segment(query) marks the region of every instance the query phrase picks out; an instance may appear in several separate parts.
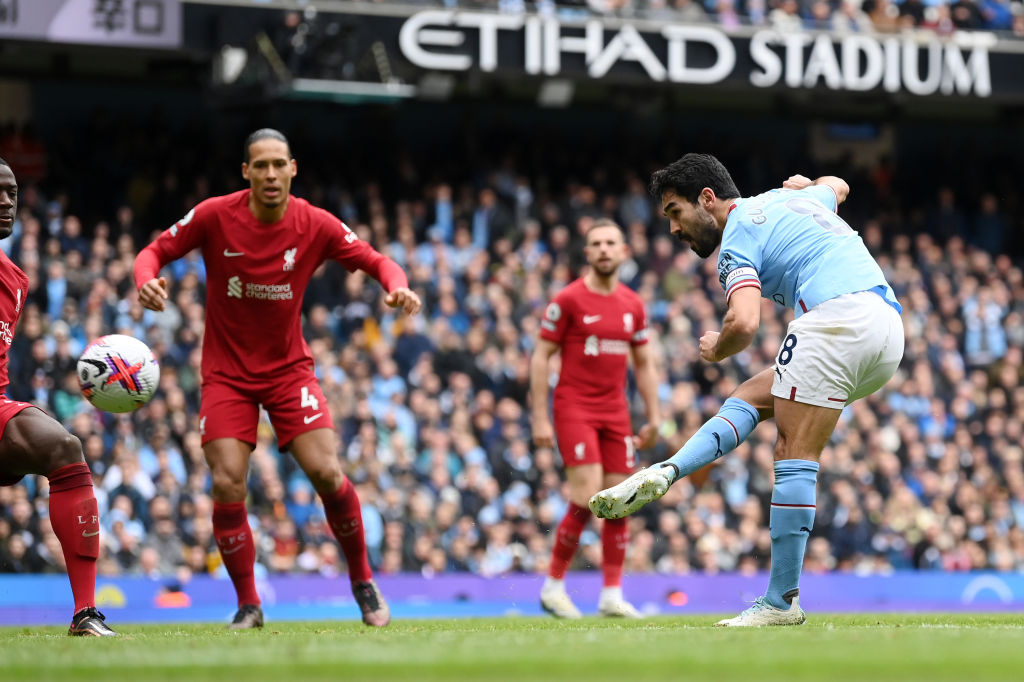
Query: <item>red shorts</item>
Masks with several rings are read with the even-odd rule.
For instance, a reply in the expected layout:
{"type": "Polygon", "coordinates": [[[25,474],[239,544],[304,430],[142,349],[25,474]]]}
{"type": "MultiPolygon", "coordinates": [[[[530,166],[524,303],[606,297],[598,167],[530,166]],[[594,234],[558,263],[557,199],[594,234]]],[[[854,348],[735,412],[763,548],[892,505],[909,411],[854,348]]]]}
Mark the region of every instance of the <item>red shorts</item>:
{"type": "Polygon", "coordinates": [[[216,378],[203,384],[200,411],[200,431],[203,444],[219,438],[234,438],[256,446],[260,405],[268,412],[277,437],[279,448],[284,450],[297,435],[320,428],[335,428],[325,397],[313,371],[309,369],[293,373],[285,377],[269,381],[235,382],[216,378]]]}
{"type": "MultiPolygon", "coordinates": [[[[15,416],[24,410],[35,406],[29,403],[11,400],[4,396],[0,396],[0,441],[2,441],[8,422],[15,416]]],[[[6,474],[0,471],[0,486],[8,486],[13,485],[19,482],[24,474],[6,474]]]]}
{"type": "Polygon", "coordinates": [[[562,414],[555,412],[555,431],[559,449],[565,466],[570,467],[585,464],[601,464],[604,472],[629,474],[633,472],[636,462],[631,421],[628,412],[586,415],[576,413],[562,414]]]}

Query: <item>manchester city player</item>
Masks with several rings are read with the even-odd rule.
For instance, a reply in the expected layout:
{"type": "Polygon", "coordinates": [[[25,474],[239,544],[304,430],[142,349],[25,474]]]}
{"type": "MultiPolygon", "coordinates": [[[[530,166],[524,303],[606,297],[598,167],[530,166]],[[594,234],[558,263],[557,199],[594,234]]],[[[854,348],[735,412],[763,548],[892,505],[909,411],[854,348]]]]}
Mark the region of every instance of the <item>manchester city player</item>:
{"type": "Polygon", "coordinates": [[[760,324],[760,297],[768,298],[793,309],[796,313],[773,365],[746,381],[675,455],[590,498],[590,509],[601,518],[620,518],[663,496],[672,483],[717,459],[742,443],[760,421],[774,417],[779,431],[774,456],[775,483],[770,509],[771,571],[767,592],[738,616],[718,622],[719,626],[800,625],[806,620],[799,603],[799,581],[806,543],[814,522],[818,460],[846,405],[879,389],[892,377],[902,357],[905,343],[900,306],[880,269],[855,231],[835,212],[850,192],[846,181],[829,175],[813,181],[798,174],[785,181],[782,188],[742,199],[726,168],[713,156],[690,153],[651,176],[651,194],[659,198],[672,233],[705,259],[721,245],[718,268],[728,307],[720,332],[706,332],[699,341],[702,359],[716,363],[747,348],[760,324]]]}

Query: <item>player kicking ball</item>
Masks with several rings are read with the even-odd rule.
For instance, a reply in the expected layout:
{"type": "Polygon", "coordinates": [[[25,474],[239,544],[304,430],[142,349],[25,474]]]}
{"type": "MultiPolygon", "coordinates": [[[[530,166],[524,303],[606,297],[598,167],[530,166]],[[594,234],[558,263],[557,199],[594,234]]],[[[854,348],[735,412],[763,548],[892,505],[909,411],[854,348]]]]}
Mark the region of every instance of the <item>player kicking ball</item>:
{"type": "Polygon", "coordinates": [[[379,281],[388,292],[385,304],[415,315],[421,304],[400,267],[361,240],[337,217],[289,193],[298,168],[285,136],[274,129],[258,129],[245,142],[241,171],[251,188],[205,200],[139,253],[133,270],[141,304],[150,310],[163,311],[168,294],[166,279],[158,275],[161,267],[199,247],[207,268],[206,318],[202,352],[202,385],[199,428],[212,479],[214,537],[237,595],[238,609],[230,626],[233,630],[263,627],[263,615],[254,580],[255,547],[245,504],[250,453],[256,445],[260,406],[268,412],[281,450],[290,452],[309,478],[322,501],[326,519],[347,561],[352,592],[367,626],[384,626],[390,622],[390,611],[373,578],[366,551],[359,498],[339,463],[333,418],[314,371],[313,356],[301,332],[301,308],[304,291],[315,270],[327,259],[337,260],[349,271],[360,269],[379,281]]]}
{"type": "Polygon", "coordinates": [[[761,371],[738,387],[718,412],[674,456],[592,496],[589,507],[599,518],[620,519],[664,495],[673,482],[702,468],[738,446],[761,421],[774,416],[779,434],[774,453],[775,482],[770,506],[771,568],[767,592],[738,616],[718,622],[718,626],[801,625],[806,619],[799,603],[799,582],[807,539],[814,524],[818,460],[835,427],[844,406],[881,388],[894,375],[904,352],[904,333],[900,307],[882,272],[855,231],[835,212],[850,192],[846,181],[829,175],[813,181],[801,175],[792,176],[778,189],[742,199],[726,168],[712,155],[689,154],[651,176],[651,194],[660,200],[672,234],[706,259],[721,245],[718,268],[728,307],[720,332],[706,332],[700,339],[701,357],[716,363],[745,349],[753,339],[760,322],[761,296],[792,308],[795,313],[773,367],[761,371]]]}
{"type": "MultiPolygon", "coordinates": [[[[580,534],[591,518],[586,502],[598,489],[621,482],[635,467],[635,447],[650,447],[656,438],[659,420],[656,376],[647,338],[646,317],[641,297],[619,282],[619,268],[628,253],[621,227],[609,220],[598,220],[586,232],[585,254],[590,271],[564,288],[546,308],[530,368],[533,437],[537,447],[553,447],[556,438],[566,470],[570,493],[569,509],[557,529],[549,571],[539,596],[542,608],[558,618],[581,618],[565,587],[565,575],[578,547],[580,534]],[[624,390],[629,356],[633,358],[637,386],[647,409],[648,423],[634,436],[624,390]],[[549,362],[553,354],[561,351],[561,371],[554,393],[554,428],[548,417],[549,362]]],[[[638,610],[624,599],[621,585],[628,535],[625,518],[605,520],[601,528],[603,586],[597,606],[603,616],[640,618],[638,610]]]]}

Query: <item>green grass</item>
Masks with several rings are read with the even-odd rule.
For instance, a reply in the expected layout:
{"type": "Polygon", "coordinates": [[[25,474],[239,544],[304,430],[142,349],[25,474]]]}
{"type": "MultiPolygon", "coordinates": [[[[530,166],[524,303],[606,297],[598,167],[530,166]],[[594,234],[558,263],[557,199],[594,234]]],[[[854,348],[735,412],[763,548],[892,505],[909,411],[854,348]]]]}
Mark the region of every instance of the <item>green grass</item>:
{"type": "Polygon", "coordinates": [[[711,629],[714,617],[657,617],[629,623],[592,618],[572,622],[535,618],[471,619],[396,622],[386,629],[372,630],[353,622],[277,622],[260,631],[228,632],[220,625],[154,626],[115,626],[123,636],[116,639],[68,638],[63,628],[0,628],[0,680],[167,680],[237,682],[264,680],[514,680],[524,682],[537,679],[578,680],[752,681],[757,682],[812,680],[816,682],[906,680],[977,682],[984,680],[1024,680],[1024,615],[816,615],[803,627],[754,630],[711,629]]]}

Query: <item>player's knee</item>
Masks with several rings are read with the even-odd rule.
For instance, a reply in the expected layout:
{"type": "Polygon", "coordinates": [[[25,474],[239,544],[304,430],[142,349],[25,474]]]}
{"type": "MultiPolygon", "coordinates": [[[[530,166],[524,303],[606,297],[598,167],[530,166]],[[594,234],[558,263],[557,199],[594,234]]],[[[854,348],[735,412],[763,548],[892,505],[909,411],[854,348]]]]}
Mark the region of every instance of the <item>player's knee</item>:
{"type": "Polygon", "coordinates": [[[84,462],[84,458],[80,439],[62,429],[55,430],[54,436],[45,443],[40,443],[40,449],[44,451],[49,460],[46,470],[50,472],[66,465],[84,462]]]}
{"type": "Polygon", "coordinates": [[[793,445],[793,440],[788,438],[780,431],[775,445],[774,454],[775,461],[798,458],[799,457],[795,452],[793,445]]]}
{"type": "Polygon", "coordinates": [[[344,481],[344,475],[339,466],[333,463],[325,462],[322,466],[312,467],[306,470],[307,475],[316,492],[320,494],[329,494],[337,490],[341,486],[344,481]]]}
{"type": "Polygon", "coordinates": [[[247,489],[244,475],[224,469],[215,469],[211,472],[212,490],[214,499],[219,502],[237,502],[245,500],[247,489]]]}
{"type": "Polygon", "coordinates": [[[776,445],[774,453],[774,459],[776,462],[784,460],[792,460],[796,459],[803,460],[817,461],[820,456],[820,451],[816,451],[814,447],[809,446],[805,443],[797,443],[791,440],[787,441],[780,437],[776,445]]]}

